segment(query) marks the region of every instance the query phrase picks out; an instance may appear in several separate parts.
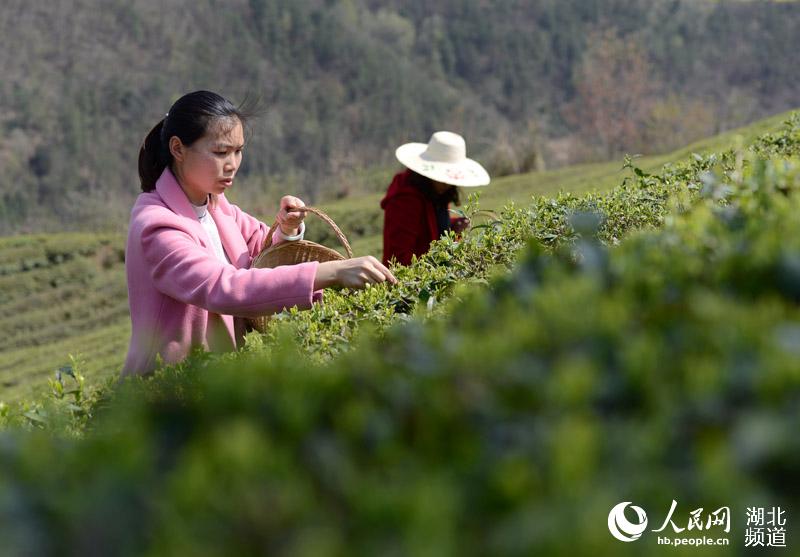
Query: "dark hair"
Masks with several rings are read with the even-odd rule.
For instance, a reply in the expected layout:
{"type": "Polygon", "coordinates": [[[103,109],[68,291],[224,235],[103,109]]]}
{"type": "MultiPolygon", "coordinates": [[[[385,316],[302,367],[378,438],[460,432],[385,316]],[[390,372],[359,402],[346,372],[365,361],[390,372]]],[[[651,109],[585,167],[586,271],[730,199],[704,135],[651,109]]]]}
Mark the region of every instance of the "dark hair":
{"type": "Polygon", "coordinates": [[[430,199],[444,204],[451,203],[460,207],[460,197],[458,188],[451,185],[443,194],[437,194],[433,187],[433,180],[408,168],[410,175],[410,181],[412,185],[425,193],[430,199]]]}
{"type": "Polygon", "coordinates": [[[249,117],[256,113],[254,109],[244,107],[248,100],[238,107],[220,95],[209,91],[201,91],[186,94],[174,103],[167,114],[149,133],[142,144],[139,153],[138,168],[142,191],[149,192],[155,189],[156,182],[166,167],[174,161],[169,148],[169,139],[176,135],[184,145],[189,146],[202,137],[216,121],[222,118],[237,118],[244,126],[249,117]]]}

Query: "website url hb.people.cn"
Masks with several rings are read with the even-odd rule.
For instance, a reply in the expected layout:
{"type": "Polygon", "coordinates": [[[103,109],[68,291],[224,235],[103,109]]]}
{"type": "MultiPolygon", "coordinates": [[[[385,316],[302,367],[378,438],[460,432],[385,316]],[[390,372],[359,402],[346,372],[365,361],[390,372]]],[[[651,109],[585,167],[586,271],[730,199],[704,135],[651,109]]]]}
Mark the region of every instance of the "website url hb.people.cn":
{"type": "Polygon", "coordinates": [[[658,536],[657,539],[659,545],[686,546],[728,546],[730,541],[728,538],[714,538],[708,537],[690,538],[658,536]]]}

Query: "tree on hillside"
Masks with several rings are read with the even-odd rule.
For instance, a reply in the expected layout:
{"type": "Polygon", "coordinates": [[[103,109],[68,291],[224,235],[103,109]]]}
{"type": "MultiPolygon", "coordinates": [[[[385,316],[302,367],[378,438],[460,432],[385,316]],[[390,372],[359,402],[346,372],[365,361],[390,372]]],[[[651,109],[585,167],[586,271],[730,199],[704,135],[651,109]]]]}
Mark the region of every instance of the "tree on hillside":
{"type": "Polygon", "coordinates": [[[635,38],[621,38],[615,29],[593,31],[589,36],[587,47],[574,77],[576,98],[565,110],[565,117],[573,123],[583,138],[593,140],[597,153],[605,158],[610,158],[623,152],[642,148],[646,124],[658,91],[658,87],[644,49],[635,38]]]}

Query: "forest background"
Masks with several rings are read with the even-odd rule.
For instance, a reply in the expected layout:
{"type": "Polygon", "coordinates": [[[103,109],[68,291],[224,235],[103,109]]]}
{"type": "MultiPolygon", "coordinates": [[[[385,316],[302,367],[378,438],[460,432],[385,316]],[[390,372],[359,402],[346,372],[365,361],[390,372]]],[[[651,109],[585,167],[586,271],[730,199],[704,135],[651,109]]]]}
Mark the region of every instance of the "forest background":
{"type": "Polygon", "coordinates": [[[295,193],[314,203],[382,190],[397,166],[392,153],[401,142],[424,141],[438,128],[465,134],[471,155],[484,163],[495,176],[617,158],[626,152],[655,154],[799,105],[797,50],[800,7],[796,2],[716,2],[677,0],[445,0],[433,3],[420,0],[176,0],[166,3],[154,0],[63,0],[56,3],[7,0],[0,11],[0,70],[0,235],[73,230],[123,232],[138,188],[136,161],[141,140],[181,94],[201,88],[218,91],[236,101],[258,100],[263,114],[254,121],[238,186],[230,197],[256,214],[270,214],[279,194],[295,193]]]}

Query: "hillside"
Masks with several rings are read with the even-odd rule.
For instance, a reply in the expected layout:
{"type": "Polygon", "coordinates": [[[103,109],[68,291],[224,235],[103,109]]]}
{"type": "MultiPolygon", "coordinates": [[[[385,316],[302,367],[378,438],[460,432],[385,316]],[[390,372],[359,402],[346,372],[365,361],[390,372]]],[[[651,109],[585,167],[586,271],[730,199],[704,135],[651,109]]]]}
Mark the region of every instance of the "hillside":
{"type": "MultiPolygon", "coordinates": [[[[69,353],[77,357],[90,386],[117,374],[125,356],[130,329],[124,269],[124,236],[73,233],[0,238],[0,289],[4,294],[0,308],[0,402],[32,397],[47,388],[47,381],[58,368],[70,364],[69,353]]],[[[621,183],[631,173],[621,170],[621,162],[579,166],[501,178],[482,190],[480,206],[499,211],[510,202],[525,208],[535,196],[556,196],[560,190],[582,195],[591,190],[606,191],[621,183]]],[[[356,255],[381,254],[382,215],[378,203],[381,194],[369,194],[323,205],[351,240],[356,255]]],[[[694,152],[721,151],[740,140],[747,144],[757,136],[780,127],[787,115],[781,115],[686,147],[667,155],[637,159],[635,164],[646,171],[656,171],[667,163],[685,160],[694,152]]],[[[323,224],[313,222],[309,216],[309,237],[336,246],[323,224]]],[[[270,215],[260,214],[262,220],[270,222],[270,215]]],[[[392,173],[386,173],[386,184],[392,173]]]]}
{"type": "Polygon", "coordinates": [[[538,0],[531,2],[348,0],[238,0],[221,9],[213,0],[68,1],[48,4],[9,0],[0,9],[0,33],[9,47],[0,52],[0,234],[100,230],[120,232],[137,189],[136,157],[141,140],[180,94],[202,88],[217,90],[239,102],[249,95],[261,98],[263,113],[254,123],[240,182],[242,199],[249,206],[288,191],[315,201],[365,191],[363,175],[391,165],[393,148],[406,141],[425,140],[435,129],[452,129],[466,136],[471,153],[496,175],[555,167],[578,161],[618,160],[623,152],[666,152],[694,140],[800,105],[796,62],[800,8],[796,3],[738,2],[697,3],[678,0],[538,0]]]}

